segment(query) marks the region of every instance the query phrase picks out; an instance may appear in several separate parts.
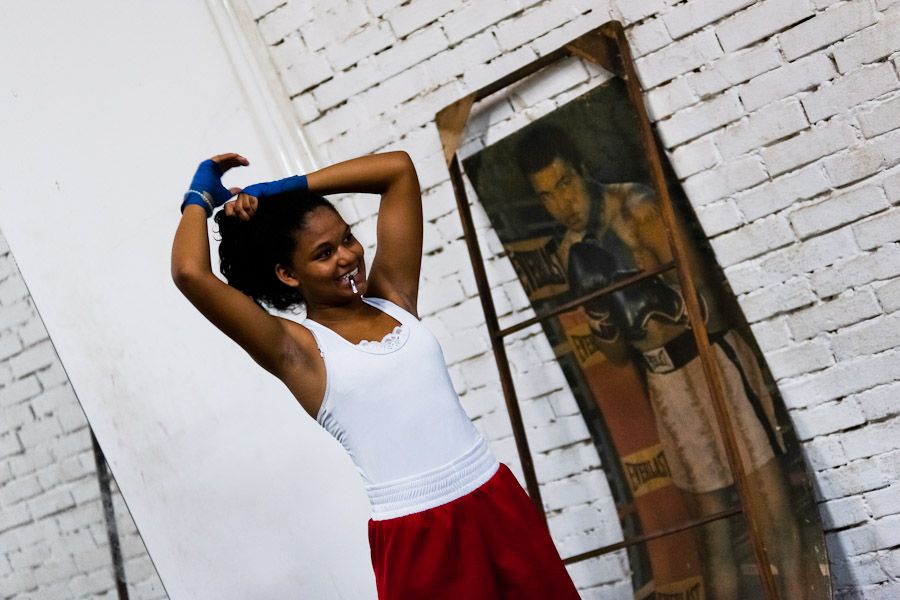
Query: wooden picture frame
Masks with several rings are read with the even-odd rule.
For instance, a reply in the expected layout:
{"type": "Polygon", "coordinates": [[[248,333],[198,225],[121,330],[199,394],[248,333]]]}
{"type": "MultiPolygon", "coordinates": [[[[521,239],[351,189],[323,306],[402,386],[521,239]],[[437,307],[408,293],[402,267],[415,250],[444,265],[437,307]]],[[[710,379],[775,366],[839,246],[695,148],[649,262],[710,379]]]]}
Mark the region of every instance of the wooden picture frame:
{"type": "MultiPolygon", "coordinates": [[[[670,192],[671,177],[667,180],[665,169],[645,106],[623,27],[619,22],[609,22],[508,75],[450,104],[435,116],[470,256],[528,493],[535,505],[543,514],[543,504],[504,342],[511,335],[552,318],[561,319],[589,303],[663,276],[676,276],[696,350],[710,398],[739,501],[736,506],[655,528],[651,531],[631,536],[621,542],[565,558],[567,565],[621,549],[683,535],[678,544],[687,544],[689,530],[726,519],[744,519],[763,595],[767,600],[787,597],[776,581],[772,546],[766,544],[762,531],[766,514],[763,495],[753,490],[750,477],[740,456],[740,445],[726,393],[721,366],[715,357],[706,326],[705,306],[694,284],[695,275],[670,192]],[[461,162],[457,152],[465,126],[475,104],[560,61],[574,55],[615,75],[624,85],[625,93],[637,119],[637,133],[648,178],[657,202],[671,259],[620,278],[609,284],[541,311],[533,317],[507,327],[501,327],[493,302],[467,194],[461,162]]],[[[518,264],[535,264],[533,273],[520,266],[517,271],[530,299],[537,300],[557,293],[566,286],[564,270],[547,258],[552,240],[538,237],[504,245],[508,253],[526,256],[518,264]]],[[[816,522],[815,540],[810,541],[819,575],[809,575],[808,598],[832,598],[821,526],[816,522]]],[[[654,457],[643,450],[645,458],[649,462],[654,457]]],[[[656,501],[672,501],[662,496],[656,501]]]]}

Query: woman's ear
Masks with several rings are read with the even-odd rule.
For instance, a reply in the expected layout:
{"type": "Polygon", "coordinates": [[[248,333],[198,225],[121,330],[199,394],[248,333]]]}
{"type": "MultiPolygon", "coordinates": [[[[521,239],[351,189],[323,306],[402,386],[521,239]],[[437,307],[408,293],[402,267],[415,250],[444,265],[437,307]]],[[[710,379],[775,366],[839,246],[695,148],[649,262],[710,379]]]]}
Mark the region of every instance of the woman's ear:
{"type": "Polygon", "coordinates": [[[277,278],[286,285],[294,288],[299,287],[299,282],[293,275],[290,269],[280,264],[276,264],[275,271],[277,278]]]}

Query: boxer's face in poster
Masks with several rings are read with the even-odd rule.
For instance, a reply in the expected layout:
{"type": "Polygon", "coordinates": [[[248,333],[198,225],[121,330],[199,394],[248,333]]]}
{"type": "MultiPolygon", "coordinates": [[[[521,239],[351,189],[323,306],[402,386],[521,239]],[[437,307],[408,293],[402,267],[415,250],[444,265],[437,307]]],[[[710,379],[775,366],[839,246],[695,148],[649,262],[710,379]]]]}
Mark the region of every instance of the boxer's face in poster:
{"type": "Polygon", "coordinates": [[[553,217],[568,229],[575,231],[584,231],[588,220],[590,201],[584,178],[576,168],[561,158],[556,158],[552,163],[529,176],[529,180],[544,206],[553,217]]]}

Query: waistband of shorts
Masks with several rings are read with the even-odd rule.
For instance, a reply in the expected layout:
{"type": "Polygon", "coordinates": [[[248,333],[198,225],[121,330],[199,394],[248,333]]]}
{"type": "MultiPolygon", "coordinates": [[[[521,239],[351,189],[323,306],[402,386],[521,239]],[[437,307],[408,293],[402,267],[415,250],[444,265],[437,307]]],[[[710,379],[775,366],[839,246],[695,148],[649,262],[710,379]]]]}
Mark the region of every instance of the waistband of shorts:
{"type": "Polygon", "coordinates": [[[424,511],[445,504],[469,494],[488,481],[498,471],[499,463],[482,437],[478,442],[470,449],[452,461],[434,469],[397,480],[366,486],[372,511],[371,518],[376,521],[396,518],[424,511]]]}
{"type": "MultiPolygon", "coordinates": [[[[678,370],[698,356],[699,352],[694,336],[693,330],[687,329],[664,345],[657,348],[646,351],[642,353],[648,369],[652,374],[663,374],[678,370]]],[[[708,333],[710,344],[720,343],[726,332],[708,333]]]]}

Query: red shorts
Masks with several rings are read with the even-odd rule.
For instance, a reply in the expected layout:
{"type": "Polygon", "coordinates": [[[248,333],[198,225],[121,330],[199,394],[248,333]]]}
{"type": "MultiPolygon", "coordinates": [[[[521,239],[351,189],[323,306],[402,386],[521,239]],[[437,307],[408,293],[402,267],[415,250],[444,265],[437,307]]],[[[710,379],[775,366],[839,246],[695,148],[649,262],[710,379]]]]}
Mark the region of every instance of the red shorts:
{"type": "Polygon", "coordinates": [[[369,539],[379,600],[579,600],[579,595],[560,558],[542,518],[510,470],[503,464],[486,483],[467,495],[431,509],[398,518],[369,522],[369,539]]]}

